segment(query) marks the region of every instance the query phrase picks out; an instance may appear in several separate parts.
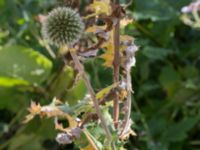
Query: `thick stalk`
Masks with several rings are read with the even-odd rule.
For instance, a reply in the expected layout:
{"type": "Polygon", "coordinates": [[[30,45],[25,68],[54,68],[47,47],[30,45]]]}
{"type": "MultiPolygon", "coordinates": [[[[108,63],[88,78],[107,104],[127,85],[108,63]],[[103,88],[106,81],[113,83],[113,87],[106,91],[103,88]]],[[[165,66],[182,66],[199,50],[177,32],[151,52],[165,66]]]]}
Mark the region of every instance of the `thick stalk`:
{"type": "MultiPolygon", "coordinates": [[[[119,83],[119,79],[120,63],[120,20],[118,19],[114,29],[114,52],[113,69],[113,79],[114,83],[119,83]]],[[[115,93],[114,99],[113,102],[114,110],[113,114],[113,118],[114,124],[116,128],[118,127],[119,113],[119,97],[118,93],[115,93]]],[[[118,5],[119,4],[119,0],[117,0],[114,2],[118,5]]]]}
{"type": "Polygon", "coordinates": [[[71,55],[76,67],[78,70],[78,71],[81,75],[84,81],[90,95],[93,101],[94,105],[94,107],[99,118],[101,122],[101,124],[106,134],[107,138],[108,139],[110,143],[112,143],[113,150],[116,149],[113,147],[115,147],[113,142],[112,140],[112,136],[110,131],[106,123],[105,118],[104,118],[100,109],[99,104],[96,98],[96,95],[94,91],[86,74],[84,70],[83,66],[80,62],[77,55],[76,56],[76,52],[72,51],[70,51],[71,55]]]}

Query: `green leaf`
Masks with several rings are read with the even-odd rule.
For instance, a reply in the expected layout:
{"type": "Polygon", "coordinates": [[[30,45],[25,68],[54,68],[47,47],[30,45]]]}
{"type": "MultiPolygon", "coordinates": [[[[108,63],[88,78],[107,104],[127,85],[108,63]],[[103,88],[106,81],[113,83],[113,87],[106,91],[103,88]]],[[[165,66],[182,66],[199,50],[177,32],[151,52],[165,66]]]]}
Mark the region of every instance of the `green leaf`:
{"type": "Polygon", "coordinates": [[[0,77],[0,86],[6,87],[10,87],[18,85],[27,85],[30,83],[24,80],[11,78],[4,77],[0,77]]]}
{"type": "Polygon", "coordinates": [[[6,0],[1,0],[0,3],[0,7],[2,7],[4,5],[5,1],[6,0]]]}
{"type": "Polygon", "coordinates": [[[176,91],[180,85],[181,78],[177,71],[172,68],[173,67],[168,66],[163,68],[159,77],[159,80],[164,89],[166,90],[169,96],[173,95],[176,91]]]}
{"type": "Polygon", "coordinates": [[[172,53],[172,51],[168,49],[155,47],[149,46],[148,46],[144,48],[142,52],[144,55],[150,59],[162,60],[168,56],[168,55],[172,53]]]}
{"type": "Polygon", "coordinates": [[[196,117],[186,118],[183,120],[177,123],[170,126],[164,131],[162,139],[163,141],[168,142],[166,141],[176,142],[184,140],[187,136],[187,132],[191,130],[200,120],[200,116],[197,115],[196,117]]]}
{"type": "Polygon", "coordinates": [[[167,3],[172,7],[178,11],[181,10],[182,7],[187,5],[192,2],[190,1],[192,0],[185,0],[177,1],[171,0],[167,0],[166,3],[167,3]]]}
{"type": "Polygon", "coordinates": [[[51,86],[50,92],[49,92],[51,97],[55,97],[59,99],[65,94],[67,90],[73,86],[73,82],[75,77],[73,68],[72,68],[68,66],[66,66],[63,70],[62,72],[56,79],[51,86]]]}
{"type": "Polygon", "coordinates": [[[41,144],[40,137],[38,137],[32,134],[33,135],[20,134],[18,135],[13,138],[12,139],[12,140],[8,149],[9,150],[14,150],[18,149],[23,150],[44,150],[44,149],[41,144]]]}
{"type": "Polygon", "coordinates": [[[53,139],[55,138],[57,130],[56,132],[55,127],[55,126],[53,122],[53,119],[42,119],[38,117],[35,117],[32,121],[25,125],[26,129],[25,127],[24,133],[29,134],[34,134],[36,136],[46,139],[46,138],[53,139]]]}
{"type": "MultiPolygon", "coordinates": [[[[44,56],[30,48],[26,48],[21,46],[9,46],[1,49],[0,50],[0,76],[13,79],[15,83],[25,82],[29,82],[32,84],[38,85],[42,82],[48,77],[52,67],[52,64],[50,60],[49,60],[44,56]],[[16,81],[17,79],[21,81],[16,81]]],[[[5,82],[4,81],[4,87],[5,85],[6,87],[5,82]]],[[[8,84],[7,86],[9,86],[9,82],[8,84]]],[[[2,80],[5,81],[5,80],[6,79],[2,80]]]]}
{"type": "Polygon", "coordinates": [[[165,0],[150,0],[135,0],[134,2],[135,6],[134,17],[137,19],[150,19],[154,21],[161,20],[167,20],[172,18],[176,15],[175,10],[170,7],[171,6],[166,3],[165,4],[165,0]]]}
{"type": "Polygon", "coordinates": [[[79,100],[82,100],[85,96],[87,92],[87,89],[85,85],[83,80],[79,80],[74,86],[73,88],[67,91],[64,99],[65,99],[68,104],[73,105],[77,104],[79,100]]]}
{"type": "MultiPolygon", "coordinates": [[[[168,46],[169,43],[173,41],[173,38],[175,35],[176,26],[180,24],[180,20],[176,19],[178,18],[173,18],[173,19],[162,21],[157,21],[151,25],[149,23],[148,29],[151,33],[154,38],[163,46],[168,46]]],[[[175,52],[174,50],[170,50],[169,52],[175,52]]]]}
{"type": "Polygon", "coordinates": [[[15,112],[18,112],[20,108],[21,109],[25,109],[25,107],[23,108],[21,107],[25,106],[28,98],[29,97],[25,94],[16,90],[16,88],[7,87],[3,88],[5,87],[0,87],[0,99],[1,97],[0,104],[0,109],[6,109],[11,110],[15,112]]]}

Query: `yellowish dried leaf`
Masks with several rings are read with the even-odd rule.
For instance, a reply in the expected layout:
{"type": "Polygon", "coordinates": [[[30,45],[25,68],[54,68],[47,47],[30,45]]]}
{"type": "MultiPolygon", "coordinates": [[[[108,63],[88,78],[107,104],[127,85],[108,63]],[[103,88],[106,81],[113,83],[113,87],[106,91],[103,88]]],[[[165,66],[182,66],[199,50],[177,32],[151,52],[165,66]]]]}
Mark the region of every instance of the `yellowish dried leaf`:
{"type": "Polygon", "coordinates": [[[119,94],[119,98],[120,100],[124,100],[127,96],[127,94],[128,94],[126,90],[121,90],[119,94]]]}
{"type": "Polygon", "coordinates": [[[100,0],[95,0],[90,6],[89,4],[89,8],[95,11],[95,15],[98,16],[96,15],[104,14],[109,15],[110,14],[112,10],[110,4],[110,0],[104,0],[98,1],[100,0]]]}
{"type": "Polygon", "coordinates": [[[104,61],[104,66],[108,67],[112,67],[113,66],[114,54],[114,45],[112,39],[112,38],[102,46],[106,49],[106,52],[99,57],[103,59],[104,59],[105,63],[104,61]]]}
{"type": "Polygon", "coordinates": [[[126,35],[121,35],[120,37],[120,41],[124,42],[129,41],[134,41],[134,38],[130,36],[126,35]]]}
{"type": "Polygon", "coordinates": [[[113,62],[113,58],[114,60],[113,55],[113,54],[106,53],[102,55],[99,57],[105,60],[105,61],[103,65],[107,67],[110,67],[111,69],[113,62]]]}
{"type": "Polygon", "coordinates": [[[137,136],[137,135],[131,128],[129,131],[122,135],[120,137],[121,140],[126,140],[131,136],[137,136]]]}
{"type": "Polygon", "coordinates": [[[122,147],[118,150],[128,150],[126,148],[122,147]]]}
{"type": "Polygon", "coordinates": [[[100,26],[94,25],[86,29],[86,32],[91,33],[96,33],[100,31],[105,30],[106,26],[100,26]]]}
{"type": "Polygon", "coordinates": [[[133,22],[133,19],[132,19],[125,18],[121,20],[120,23],[120,27],[124,28],[125,27],[129,24],[133,22]]]}
{"type": "Polygon", "coordinates": [[[125,128],[123,126],[122,133],[120,135],[120,139],[122,140],[126,140],[131,136],[136,136],[137,134],[131,129],[132,121],[133,120],[129,119],[128,123],[125,128]]]}
{"type": "Polygon", "coordinates": [[[111,85],[105,88],[104,88],[96,94],[96,99],[100,100],[101,99],[113,89],[117,87],[119,84],[117,83],[115,83],[111,85]]]}
{"type": "Polygon", "coordinates": [[[24,119],[23,123],[27,123],[35,117],[33,116],[40,114],[41,108],[43,108],[39,105],[41,104],[36,104],[36,102],[31,101],[31,104],[29,108],[28,107],[29,114],[25,116],[25,121],[24,119]]]}
{"type": "Polygon", "coordinates": [[[27,115],[26,115],[24,120],[21,122],[25,124],[26,123],[27,123],[34,118],[35,115],[29,114],[27,115]]]}
{"type": "Polygon", "coordinates": [[[73,128],[77,127],[78,125],[77,121],[69,115],[65,113],[63,115],[67,120],[69,124],[69,127],[65,128],[64,128],[62,124],[58,123],[57,118],[55,118],[55,123],[54,121],[55,125],[55,129],[60,131],[65,132],[69,134],[71,133],[69,131],[73,128]]]}
{"type": "Polygon", "coordinates": [[[67,114],[65,114],[66,117],[69,123],[69,126],[70,128],[77,127],[77,122],[74,118],[67,114]]]}
{"type": "Polygon", "coordinates": [[[65,132],[69,134],[70,134],[70,131],[71,127],[65,128],[64,128],[62,124],[61,124],[56,121],[55,122],[55,129],[61,131],[61,132],[65,132]]]}
{"type": "Polygon", "coordinates": [[[56,98],[54,98],[52,102],[52,105],[60,105],[64,103],[60,100],[56,98]]]}
{"type": "MultiPolygon", "coordinates": [[[[51,105],[43,106],[39,105],[41,104],[36,104],[35,102],[31,102],[31,105],[28,109],[28,110],[30,113],[26,116],[24,121],[22,122],[25,123],[26,123],[33,119],[36,115],[40,115],[42,117],[63,117],[67,119],[69,123],[69,127],[72,128],[77,126],[77,123],[75,119],[73,118],[68,114],[64,112],[57,107],[56,108],[55,104],[60,103],[62,102],[59,101],[54,99],[53,103],[51,105]]],[[[58,126],[56,127],[60,128],[58,126]]],[[[59,124],[55,124],[57,125],[59,124]]]]}
{"type": "MultiPolygon", "coordinates": [[[[104,59],[104,61],[105,61],[103,65],[107,67],[111,68],[113,67],[114,53],[114,49],[113,36],[113,32],[115,31],[112,31],[111,34],[111,38],[105,43],[104,43],[102,47],[106,49],[105,53],[100,56],[100,58],[104,59]]],[[[120,37],[120,41],[123,43],[131,42],[134,41],[134,38],[130,36],[126,35],[121,35],[120,37]]],[[[128,47],[125,45],[121,45],[120,48],[120,54],[122,57],[122,52],[128,47]]]]}
{"type": "Polygon", "coordinates": [[[29,108],[28,107],[28,111],[32,114],[39,114],[41,110],[41,108],[40,104],[36,104],[36,102],[31,101],[31,104],[29,108]]]}

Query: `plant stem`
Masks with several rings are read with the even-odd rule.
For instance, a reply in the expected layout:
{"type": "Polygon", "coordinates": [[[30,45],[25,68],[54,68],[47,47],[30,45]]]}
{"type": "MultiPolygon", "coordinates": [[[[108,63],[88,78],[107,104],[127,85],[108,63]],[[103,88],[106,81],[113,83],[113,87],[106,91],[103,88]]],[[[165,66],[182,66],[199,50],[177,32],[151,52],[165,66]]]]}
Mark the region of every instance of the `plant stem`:
{"type": "MultiPolygon", "coordinates": [[[[120,62],[120,20],[118,19],[114,29],[114,52],[113,69],[113,79],[114,83],[118,83],[119,81],[120,62]]],[[[115,93],[114,99],[113,102],[114,110],[113,115],[113,119],[115,127],[116,128],[118,127],[119,113],[119,97],[118,93],[115,93]]],[[[116,0],[115,3],[118,4],[119,4],[119,0],[116,0]]]]}
{"type": "Polygon", "coordinates": [[[104,118],[100,109],[99,104],[96,98],[96,95],[93,89],[87,76],[85,72],[82,64],[81,64],[75,51],[70,51],[71,55],[76,67],[77,68],[79,73],[81,74],[86,86],[91,97],[93,101],[94,105],[94,107],[99,118],[101,122],[101,124],[106,134],[107,138],[110,143],[112,143],[112,147],[115,147],[113,142],[112,140],[112,136],[110,131],[106,123],[105,118],[104,118]]]}
{"type": "Polygon", "coordinates": [[[42,47],[46,48],[47,51],[51,57],[51,58],[56,59],[56,55],[55,54],[49,45],[47,43],[46,44],[44,40],[41,40],[43,39],[39,36],[33,31],[31,31],[32,35],[37,39],[41,46],[44,46],[42,47]]]}
{"type": "Polygon", "coordinates": [[[130,119],[131,111],[132,103],[131,105],[132,101],[132,86],[131,73],[131,69],[128,69],[126,73],[127,77],[126,75],[127,92],[128,92],[127,95],[126,105],[124,105],[128,108],[127,109],[124,120],[123,128],[121,134],[121,135],[125,134],[127,130],[130,130],[128,129],[130,126],[130,119]]]}

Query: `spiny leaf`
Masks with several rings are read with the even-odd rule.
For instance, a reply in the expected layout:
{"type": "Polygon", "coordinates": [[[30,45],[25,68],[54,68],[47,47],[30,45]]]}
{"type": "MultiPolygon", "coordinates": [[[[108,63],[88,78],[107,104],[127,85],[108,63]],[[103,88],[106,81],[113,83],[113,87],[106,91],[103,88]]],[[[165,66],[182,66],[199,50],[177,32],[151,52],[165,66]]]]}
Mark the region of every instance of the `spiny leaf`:
{"type": "MultiPolygon", "coordinates": [[[[37,115],[41,116],[42,117],[55,117],[53,118],[58,117],[62,117],[66,118],[69,122],[69,126],[72,127],[76,126],[77,125],[75,120],[68,114],[64,112],[56,106],[51,104],[49,105],[41,106],[41,105],[34,102],[31,102],[31,106],[28,108],[28,112],[29,110],[30,114],[28,114],[23,122],[23,123],[27,123],[31,120],[37,115]]],[[[59,129],[61,129],[60,127],[59,129]]]]}

